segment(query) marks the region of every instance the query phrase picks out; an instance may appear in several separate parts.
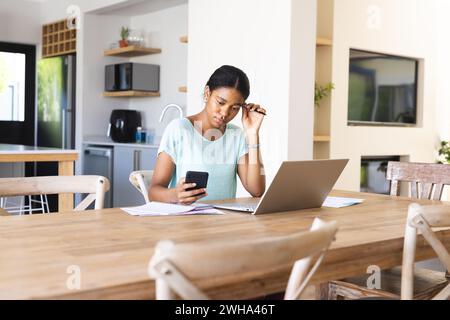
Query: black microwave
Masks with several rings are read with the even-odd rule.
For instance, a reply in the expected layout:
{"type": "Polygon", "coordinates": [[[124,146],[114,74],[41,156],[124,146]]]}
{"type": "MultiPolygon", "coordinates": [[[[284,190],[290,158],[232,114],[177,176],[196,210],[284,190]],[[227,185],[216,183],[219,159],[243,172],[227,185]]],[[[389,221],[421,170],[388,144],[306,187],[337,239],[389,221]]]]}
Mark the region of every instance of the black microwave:
{"type": "Polygon", "coordinates": [[[133,90],[142,91],[159,92],[160,67],[159,65],[138,63],[119,63],[121,64],[105,65],[105,91],[124,91],[133,90]]]}

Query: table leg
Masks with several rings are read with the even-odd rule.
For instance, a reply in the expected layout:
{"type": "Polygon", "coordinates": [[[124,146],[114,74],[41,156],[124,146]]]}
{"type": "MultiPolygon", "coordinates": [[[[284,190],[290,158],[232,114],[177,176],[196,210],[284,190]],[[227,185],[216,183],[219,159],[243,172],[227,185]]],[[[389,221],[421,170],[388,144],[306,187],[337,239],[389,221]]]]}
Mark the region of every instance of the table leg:
{"type": "MultiPolygon", "coordinates": [[[[68,211],[73,210],[74,199],[73,194],[59,194],[58,199],[58,211],[68,211]]],[[[73,176],[74,172],[74,162],[72,161],[59,161],[58,164],[58,172],[59,176],[73,176]]]]}

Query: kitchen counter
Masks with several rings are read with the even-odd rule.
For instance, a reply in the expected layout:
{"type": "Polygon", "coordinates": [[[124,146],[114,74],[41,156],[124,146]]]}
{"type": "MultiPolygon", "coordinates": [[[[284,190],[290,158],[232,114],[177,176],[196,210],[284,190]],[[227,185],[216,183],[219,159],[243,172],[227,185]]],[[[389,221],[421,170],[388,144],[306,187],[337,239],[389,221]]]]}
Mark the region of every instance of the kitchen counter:
{"type": "MultiPolygon", "coordinates": [[[[76,150],[51,148],[30,146],[11,144],[0,144],[0,162],[12,163],[23,162],[58,162],[58,175],[67,176],[72,176],[74,172],[74,161],[76,161],[78,157],[78,151],[76,150]]],[[[59,194],[58,197],[59,209],[62,211],[73,210],[73,194],[59,194]]]]}
{"type": "Polygon", "coordinates": [[[121,143],[112,141],[109,137],[103,136],[85,136],[83,140],[83,144],[92,144],[101,145],[120,146],[129,147],[150,148],[156,148],[156,149],[160,146],[155,144],[133,143],[121,143]]]}
{"type": "Polygon", "coordinates": [[[0,154],[9,154],[13,153],[28,154],[78,154],[78,150],[52,148],[32,146],[23,145],[9,144],[0,144],[0,154]]]}

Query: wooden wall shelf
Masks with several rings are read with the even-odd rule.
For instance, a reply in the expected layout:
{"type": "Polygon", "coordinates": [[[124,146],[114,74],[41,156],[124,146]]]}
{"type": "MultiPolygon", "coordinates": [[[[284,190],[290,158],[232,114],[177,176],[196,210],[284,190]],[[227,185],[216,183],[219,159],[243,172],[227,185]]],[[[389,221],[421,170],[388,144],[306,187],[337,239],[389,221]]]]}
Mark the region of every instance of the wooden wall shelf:
{"type": "MultiPolygon", "coordinates": [[[[42,58],[58,56],[70,54],[76,52],[76,29],[68,29],[68,20],[64,19],[51,23],[43,25],[42,30],[42,58]]],[[[72,25],[75,25],[76,20],[72,20],[72,25]]]]}
{"type": "MultiPolygon", "coordinates": [[[[319,46],[332,46],[332,41],[331,39],[323,38],[318,37],[316,40],[316,45],[319,46]]],[[[188,43],[188,36],[184,36],[180,37],[180,42],[184,43],[188,43]]]]}
{"type": "Polygon", "coordinates": [[[187,91],[187,87],[186,86],[182,86],[178,88],[178,91],[184,93],[188,92],[187,91]]]}
{"type": "Polygon", "coordinates": [[[314,135],[313,140],[315,142],[330,142],[330,136],[328,135],[314,135]]]}
{"type": "Polygon", "coordinates": [[[104,92],[103,95],[105,97],[158,97],[160,96],[160,92],[156,92],[138,91],[116,91],[114,92],[104,92]]]}
{"type": "Polygon", "coordinates": [[[125,58],[154,54],[161,53],[161,49],[155,48],[149,48],[134,46],[127,46],[127,47],[111,49],[109,50],[105,50],[104,53],[105,56],[110,56],[127,57],[125,58]]]}
{"type": "Polygon", "coordinates": [[[331,39],[323,38],[318,37],[316,40],[316,46],[332,46],[332,41],[331,39]]]}

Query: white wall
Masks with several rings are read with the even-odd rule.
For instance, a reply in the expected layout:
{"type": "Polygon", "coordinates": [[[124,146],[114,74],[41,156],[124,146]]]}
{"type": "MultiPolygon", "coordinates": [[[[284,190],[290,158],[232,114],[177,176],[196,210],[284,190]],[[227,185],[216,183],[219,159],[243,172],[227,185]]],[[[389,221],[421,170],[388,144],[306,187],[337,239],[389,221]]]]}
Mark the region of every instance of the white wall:
{"type": "Polygon", "coordinates": [[[179,113],[174,109],[168,110],[162,123],[157,122],[164,106],[170,103],[174,103],[180,105],[185,111],[187,98],[185,93],[178,92],[178,87],[187,85],[187,44],[179,42],[179,38],[187,34],[188,5],[183,5],[159,11],[144,15],[136,16],[131,18],[131,29],[143,30],[148,46],[159,48],[163,51],[159,54],[149,55],[134,58],[130,61],[142,63],[156,64],[160,65],[160,90],[161,96],[152,98],[138,98],[130,99],[129,108],[140,111],[143,119],[143,128],[156,128],[156,136],[161,137],[165,127],[173,118],[178,117],[179,113]]]}
{"type": "MultiPolygon", "coordinates": [[[[89,14],[83,14],[83,26],[77,33],[77,70],[76,117],[76,121],[75,146],[77,150],[82,150],[83,137],[87,135],[101,135],[105,137],[109,120],[109,116],[112,109],[128,108],[129,103],[128,99],[106,98],[101,95],[104,90],[104,65],[120,62],[124,60],[117,58],[103,56],[103,51],[108,48],[112,41],[117,41],[120,25],[129,25],[129,18],[125,17],[113,17],[101,15],[89,14]]],[[[79,161],[76,162],[75,169],[76,174],[82,174],[83,154],[84,153],[80,152],[79,161]]]]}
{"type": "Polygon", "coordinates": [[[52,22],[66,18],[69,14],[67,10],[71,6],[75,6],[80,9],[80,13],[83,14],[108,7],[114,7],[132,4],[139,1],[135,0],[46,0],[48,1],[43,1],[41,5],[43,14],[42,15],[42,22],[43,24],[52,22]]]}
{"type": "MultiPolygon", "coordinates": [[[[437,70],[436,83],[436,104],[437,108],[436,112],[438,136],[440,140],[450,141],[450,89],[450,79],[449,75],[450,67],[450,61],[448,58],[450,55],[450,43],[448,40],[448,30],[450,30],[450,21],[448,18],[448,12],[450,12],[450,2],[446,0],[439,0],[434,2],[436,13],[436,47],[437,54],[436,61],[437,70]]],[[[446,187],[444,190],[444,194],[443,199],[448,201],[450,198],[450,188],[446,187]]]]}
{"type": "Polygon", "coordinates": [[[313,155],[314,108],[314,84],[315,72],[316,44],[317,2],[314,0],[306,1],[292,1],[291,16],[291,34],[290,57],[289,101],[288,122],[288,160],[307,160],[312,159],[313,155]]]}
{"type": "Polygon", "coordinates": [[[168,112],[162,124],[158,124],[158,119],[164,106],[169,103],[175,103],[185,108],[186,104],[186,94],[178,92],[178,87],[186,84],[187,72],[187,45],[179,41],[180,36],[187,34],[187,5],[180,6],[134,17],[86,14],[84,24],[82,58],[82,89],[78,92],[83,98],[78,110],[82,109],[82,121],[79,126],[82,136],[93,135],[105,135],[111,111],[115,109],[134,109],[141,112],[144,128],[156,128],[156,135],[161,136],[165,127],[170,120],[178,114],[172,110],[168,112]],[[104,89],[104,65],[118,63],[125,61],[156,64],[161,66],[160,85],[161,97],[143,98],[106,98],[101,96],[104,89]],[[121,25],[127,25],[133,30],[142,31],[145,37],[147,46],[161,48],[161,54],[148,55],[129,59],[103,56],[103,50],[108,48],[111,42],[117,41],[121,25]]]}
{"type": "Polygon", "coordinates": [[[333,70],[333,81],[335,85],[331,108],[331,135],[330,158],[350,158],[350,161],[343,173],[336,186],[338,188],[359,191],[361,156],[392,155],[409,156],[409,161],[434,162],[438,137],[436,126],[436,79],[438,67],[436,63],[436,24],[434,7],[429,1],[413,0],[337,0],[334,7],[333,70]],[[419,111],[419,126],[411,128],[405,127],[379,127],[347,126],[348,78],[349,48],[379,52],[416,58],[421,60],[418,103],[419,111]]]}
{"type": "Polygon", "coordinates": [[[82,115],[81,122],[77,124],[78,129],[84,136],[89,135],[106,135],[107,128],[110,114],[113,109],[127,109],[129,106],[129,98],[107,98],[102,96],[104,89],[104,71],[105,65],[122,62],[127,60],[114,57],[105,57],[103,54],[104,50],[109,48],[111,42],[117,42],[119,38],[119,33],[121,25],[129,25],[131,20],[127,17],[121,17],[101,15],[86,14],[84,21],[83,39],[82,43],[83,47],[81,58],[82,65],[79,68],[82,73],[82,87],[77,93],[81,103],[77,105],[77,111],[82,115]]]}
{"type": "Polygon", "coordinates": [[[41,4],[33,1],[17,0],[2,0],[0,3],[0,41],[28,44],[38,44],[41,40],[41,4]]]}
{"type": "Polygon", "coordinates": [[[449,75],[450,71],[450,44],[448,32],[450,29],[450,21],[448,18],[448,14],[450,11],[450,1],[446,0],[435,1],[436,19],[436,44],[437,54],[436,63],[437,69],[436,90],[437,120],[439,131],[439,135],[440,139],[450,141],[450,91],[450,79],[449,75]]]}
{"type": "MultiPolygon", "coordinates": [[[[315,36],[315,19],[313,26],[306,23],[293,24],[291,19],[305,15],[316,16],[315,1],[303,1],[302,6],[295,4],[290,0],[277,1],[269,0],[249,0],[245,1],[235,0],[222,1],[218,0],[190,0],[189,5],[188,91],[187,114],[198,113],[203,107],[202,95],[205,84],[214,70],[224,64],[234,65],[244,70],[250,79],[251,93],[248,101],[259,103],[267,109],[268,115],[262,124],[261,133],[262,154],[269,183],[278,168],[280,161],[288,159],[288,146],[289,134],[296,137],[295,144],[307,146],[307,150],[297,149],[291,156],[296,158],[311,157],[312,121],[313,91],[308,88],[314,83],[314,73],[310,73],[310,68],[306,68],[304,73],[298,70],[300,66],[315,65],[309,51],[315,51],[310,39],[315,36]],[[291,109],[298,108],[296,128],[290,127],[289,114],[291,109]],[[307,53],[301,56],[303,60],[300,64],[292,54],[296,53],[303,46],[307,53]],[[299,37],[291,49],[291,31],[293,26],[302,26],[304,30],[292,30],[292,37],[299,37]],[[308,96],[291,102],[290,89],[298,93],[297,97],[308,96]],[[301,108],[308,108],[303,119],[301,108]],[[291,66],[298,73],[297,75],[291,75],[291,66]],[[298,104],[309,100],[312,104],[306,105],[298,104]],[[292,11],[302,7],[302,12],[292,11]],[[306,87],[301,87],[305,83],[311,84],[306,87]]],[[[234,122],[240,126],[240,115],[234,122]]],[[[240,187],[237,195],[244,195],[240,187]]],[[[305,21],[313,22],[313,18],[305,21]]]]}

